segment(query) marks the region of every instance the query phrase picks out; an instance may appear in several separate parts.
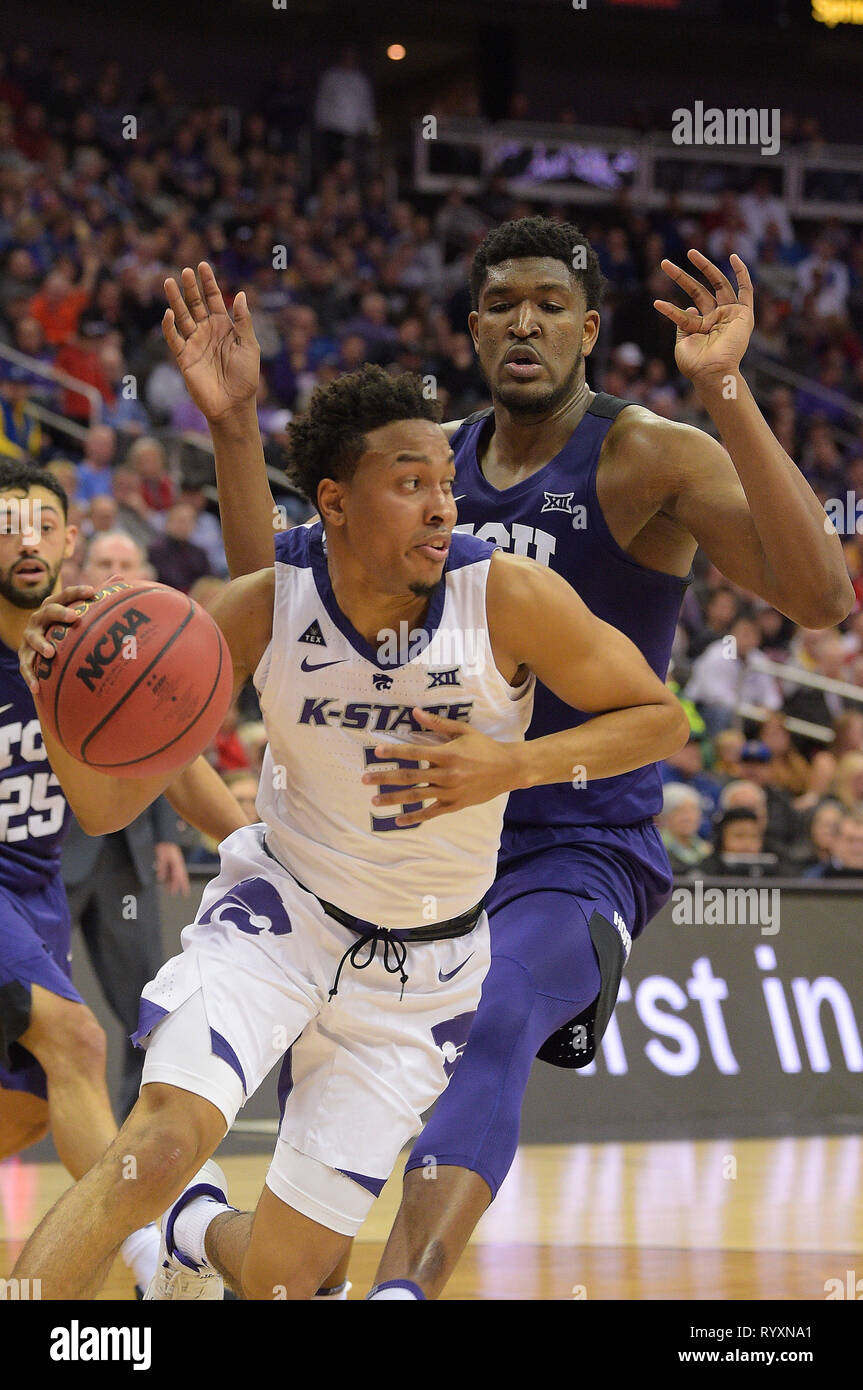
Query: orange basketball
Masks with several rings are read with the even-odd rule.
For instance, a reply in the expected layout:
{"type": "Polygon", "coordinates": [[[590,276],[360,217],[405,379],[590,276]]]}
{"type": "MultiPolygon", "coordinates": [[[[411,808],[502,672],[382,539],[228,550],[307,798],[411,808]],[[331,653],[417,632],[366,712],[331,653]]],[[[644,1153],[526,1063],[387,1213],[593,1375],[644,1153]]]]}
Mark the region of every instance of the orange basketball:
{"type": "Polygon", "coordinates": [[[34,665],[40,684],[35,698],[39,719],[70,755],[106,775],[144,777],[178,769],[208,746],[225,717],[232,695],[232,663],[225,639],[211,616],[180,591],[153,582],[117,580],[89,599],[71,606],[83,616],[73,627],[58,626],[45,631],[57,654],[52,658],[38,657],[34,665]]]}

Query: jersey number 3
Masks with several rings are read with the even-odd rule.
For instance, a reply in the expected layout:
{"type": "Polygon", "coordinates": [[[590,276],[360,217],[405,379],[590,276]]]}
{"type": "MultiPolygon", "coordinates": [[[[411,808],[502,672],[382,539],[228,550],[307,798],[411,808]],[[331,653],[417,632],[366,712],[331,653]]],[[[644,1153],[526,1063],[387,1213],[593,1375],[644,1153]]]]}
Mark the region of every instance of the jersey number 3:
{"type": "MultiPolygon", "coordinates": [[[[400,826],[396,824],[396,815],[407,814],[422,810],[423,802],[407,802],[402,805],[401,811],[389,816],[380,816],[372,814],[370,818],[372,831],[383,832],[415,829],[419,826],[400,826]]],[[[383,763],[396,764],[398,768],[419,769],[420,761],[407,759],[383,758],[377,756],[373,747],[367,746],[363,749],[366,768],[383,763]]],[[[398,789],[393,785],[381,784],[378,789],[378,794],[384,794],[398,789]]]]}

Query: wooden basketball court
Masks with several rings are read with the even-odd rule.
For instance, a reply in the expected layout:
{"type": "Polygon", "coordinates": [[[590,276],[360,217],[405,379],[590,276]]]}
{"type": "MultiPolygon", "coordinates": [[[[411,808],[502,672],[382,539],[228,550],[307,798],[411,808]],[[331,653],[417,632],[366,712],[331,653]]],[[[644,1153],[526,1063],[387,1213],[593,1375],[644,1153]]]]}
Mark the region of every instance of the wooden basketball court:
{"type": "MultiPolygon", "coordinates": [[[[443,1297],[455,1300],[824,1300],[835,1279],[847,1288],[863,1277],[863,1136],[757,1140],[524,1146],[496,1202],[486,1214],[443,1297]]],[[[8,1275],[23,1241],[70,1181],[60,1165],[12,1159],[0,1164],[0,1277],[8,1275]]],[[[351,1298],[361,1298],[370,1286],[400,1195],[400,1169],[384,1190],[355,1244],[351,1298]]],[[[220,1159],[229,1181],[231,1199],[238,1207],[254,1207],[269,1161],[264,1145],[248,1141],[254,1153],[220,1159]]],[[[134,1296],[130,1274],[118,1260],[101,1297],[125,1300],[134,1296]]]]}

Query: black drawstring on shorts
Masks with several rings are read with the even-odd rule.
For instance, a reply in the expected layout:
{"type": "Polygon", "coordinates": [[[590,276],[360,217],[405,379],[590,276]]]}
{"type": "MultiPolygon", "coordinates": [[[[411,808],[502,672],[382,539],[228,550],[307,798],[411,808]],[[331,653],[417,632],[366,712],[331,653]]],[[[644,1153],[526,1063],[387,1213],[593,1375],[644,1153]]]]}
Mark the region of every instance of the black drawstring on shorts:
{"type": "Polygon", "coordinates": [[[333,985],[328,996],[330,1000],[336,995],[342,969],[347,960],[356,970],[367,968],[376,957],[377,943],[382,940],[384,944],[383,963],[386,971],[393,974],[400,973],[401,988],[400,997],[401,1002],[408,977],[404,969],[407,957],[407,948],[404,941],[391,935],[387,930],[376,928],[370,928],[365,930],[345,952],[340,960],[333,985]],[[359,956],[365,945],[371,946],[367,959],[360,961],[359,956]],[[392,951],[393,960],[389,959],[392,951]]]}

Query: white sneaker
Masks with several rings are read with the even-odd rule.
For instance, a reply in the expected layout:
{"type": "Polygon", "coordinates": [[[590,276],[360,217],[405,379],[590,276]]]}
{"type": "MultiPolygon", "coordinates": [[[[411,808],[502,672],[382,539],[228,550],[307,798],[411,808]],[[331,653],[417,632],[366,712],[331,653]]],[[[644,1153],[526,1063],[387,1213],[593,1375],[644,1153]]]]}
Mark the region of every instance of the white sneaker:
{"type": "Polygon", "coordinates": [[[179,1212],[195,1197],[209,1196],[227,1205],[226,1181],[223,1172],[211,1159],[199,1171],[163,1216],[160,1223],[161,1237],[157,1269],[144,1295],[144,1301],[211,1301],[224,1299],[224,1282],[219,1274],[202,1266],[198,1266],[177,1251],[173,1241],[174,1223],[179,1212]]]}

